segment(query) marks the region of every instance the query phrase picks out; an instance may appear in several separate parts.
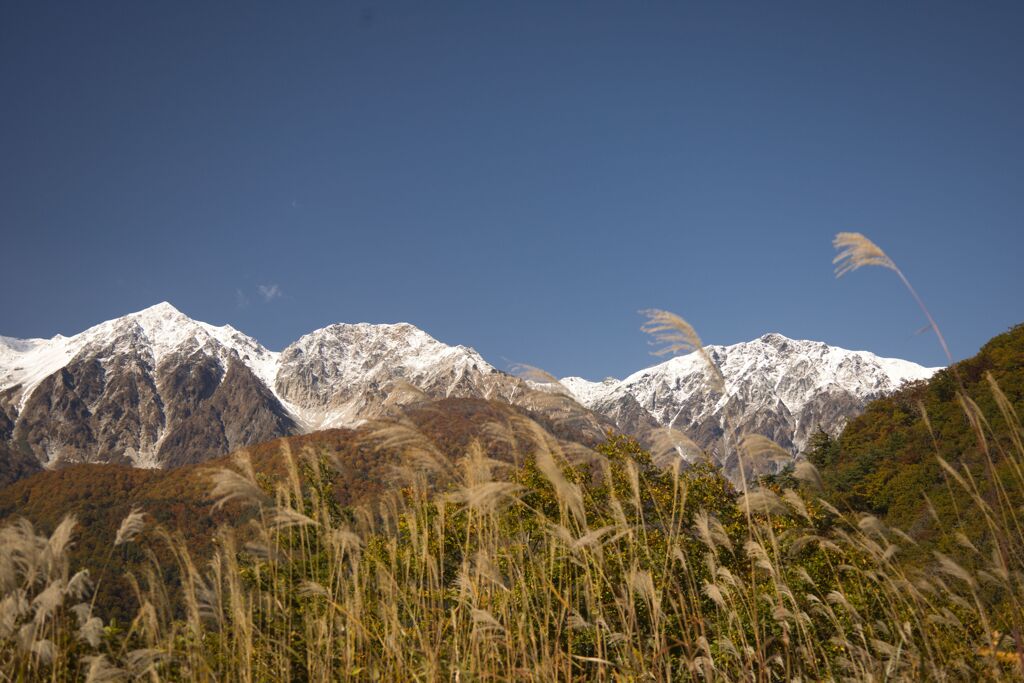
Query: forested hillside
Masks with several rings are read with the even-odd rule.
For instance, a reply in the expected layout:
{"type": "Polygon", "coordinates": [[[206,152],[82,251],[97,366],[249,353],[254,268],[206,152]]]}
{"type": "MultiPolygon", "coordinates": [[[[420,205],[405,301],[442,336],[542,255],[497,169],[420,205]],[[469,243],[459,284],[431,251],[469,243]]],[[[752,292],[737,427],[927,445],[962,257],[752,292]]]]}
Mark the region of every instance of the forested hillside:
{"type": "Polygon", "coordinates": [[[931,380],[911,384],[894,395],[871,402],[863,414],[851,421],[837,440],[819,433],[809,446],[807,457],[821,469],[829,499],[841,508],[869,512],[902,529],[921,544],[918,553],[936,547],[951,551],[956,541],[949,532],[959,530],[976,544],[987,540],[986,521],[981,515],[965,513],[971,508],[966,491],[954,481],[940,463],[940,457],[956,469],[965,465],[983,498],[993,503],[999,495],[1019,504],[1024,498],[1011,473],[1018,465],[1010,455],[1021,438],[1020,421],[1006,420],[1007,414],[1024,415],[1024,323],[988,341],[976,355],[936,374],[931,380]],[[960,384],[971,401],[966,402],[957,397],[960,384]],[[1001,481],[1002,492],[993,484],[1001,481]]]}
{"type": "MultiPolygon", "coordinates": [[[[73,563],[91,570],[93,577],[103,575],[97,602],[122,618],[137,607],[124,575],[137,566],[145,557],[137,547],[111,548],[121,522],[134,508],[144,512],[153,523],[181,537],[198,557],[209,554],[215,529],[222,524],[238,525],[248,517],[234,505],[213,509],[211,474],[233,462],[233,455],[164,471],[109,464],[77,464],[41,472],[0,489],[0,523],[19,517],[30,521],[45,533],[50,533],[67,514],[76,515],[79,527],[72,553],[73,563]]],[[[405,421],[373,423],[360,430],[333,429],[263,442],[245,450],[256,472],[268,489],[289,477],[282,448],[320,463],[335,505],[342,507],[374,502],[385,492],[398,489],[404,482],[402,466],[423,468],[425,452],[436,459],[433,485],[442,486],[454,476],[454,463],[473,440],[487,444],[490,456],[511,463],[520,453],[509,421],[527,414],[502,403],[477,399],[447,399],[406,409],[405,421]],[[408,463],[404,458],[411,450],[417,462],[408,463]]],[[[597,443],[571,427],[547,421],[543,431],[584,440],[591,446],[597,443]]],[[[169,579],[178,575],[173,556],[161,557],[169,579]]],[[[299,473],[304,479],[310,472],[299,473]]]]}

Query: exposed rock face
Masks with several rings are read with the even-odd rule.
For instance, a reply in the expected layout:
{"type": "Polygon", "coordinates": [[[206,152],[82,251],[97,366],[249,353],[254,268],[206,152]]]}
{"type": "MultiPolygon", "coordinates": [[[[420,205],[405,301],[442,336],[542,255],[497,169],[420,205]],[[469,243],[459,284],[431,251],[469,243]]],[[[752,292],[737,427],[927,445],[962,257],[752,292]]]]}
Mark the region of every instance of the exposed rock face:
{"type": "Polygon", "coordinates": [[[231,359],[226,372],[217,372],[207,359],[200,368],[186,364],[177,366],[173,379],[183,394],[200,393],[203,397],[190,401],[181,401],[169,406],[169,413],[175,416],[157,454],[159,466],[170,467],[206,460],[243,447],[297,431],[295,423],[267,387],[240,361],[231,359]]]}
{"type": "Polygon", "coordinates": [[[30,476],[42,470],[38,461],[32,456],[4,443],[0,443],[0,489],[16,481],[30,476]]]}
{"type": "MultiPolygon", "coordinates": [[[[113,424],[102,419],[102,409],[99,404],[104,387],[105,373],[102,364],[94,358],[77,361],[47,377],[33,392],[22,410],[14,430],[15,441],[27,445],[33,454],[43,463],[62,461],[119,461],[125,457],[123,450],[111,458],[109,453],[104,453],[104,441],[122,425],[126,427],[136,416],[132,407],[127,407],[113,424]],[[92,413],[93,406],[99,414],[92,413]]],[[[133,433],[127,429],[114,435],[114,441],[138,440],[145,437],[136,428],[133,433]]]]}
{"type": "Polygon", "coordinates": [[[70,462],[114,462],[146,467],[170,466],[210,458],[242,446],[295,431],[294,421],[248,365],[273,360],[269,352],[231,328],[216,328],[191,320],[166,303],[99,325],[73,337],[48,340],[0,340],[0,377],[18,382],[0,392],[0,432],[18,452],[33,456],[37,462],[50,466],[70,462]]]}
{"type": "Polygon", "coordinates": [[[484,397],[510,393],[512,378],[494,368],[469,347],[444,345],[412,325],[403,323],[392,325],[349,324],[332,325],[304,336],[286,348],[280,355],[274,386],[276,392],[309,429],[354,425],[361,420],[381,414],[388,396],[397,385],[412,387],[432,398],[461,397],[484,397]]]}
{"type": "Polygon", "coordinates": [[[726,379],[725,395],[715,392],[708,383],[706,365],[697,353],[681,356],[636,373],[621,381],[610,379],[598,383],[572,377],[561,381],[586,406],[611,418],[623,429],[634,428],[641,409],[660,425],[678,428],[699,444],[725,460],[744,434],[762,434],[796,454],[818,428],[838,434],[848,419],[860,413],[868,401],[895,390],[905,381],[925,379],[936,371],[902,360],[881,358],[867,352],[849,351],[818,342],[792,340],[778,334],[769,334],[753,341],[729,346],[710,346],[706,349],[726,379]]]}
{"type": "Polygon", "coordinates": [[[14,386],[0,392],[0,442],[10,439],[12,435],[17,415],[16,395],[20,387],[14,386]]]}

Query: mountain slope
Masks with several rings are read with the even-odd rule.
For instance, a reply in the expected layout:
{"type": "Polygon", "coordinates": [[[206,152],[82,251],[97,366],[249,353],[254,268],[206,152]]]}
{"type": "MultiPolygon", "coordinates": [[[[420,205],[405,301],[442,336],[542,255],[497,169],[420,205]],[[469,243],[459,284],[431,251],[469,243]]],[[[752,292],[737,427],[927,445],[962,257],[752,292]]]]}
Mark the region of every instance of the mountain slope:
{"type": "Polygon", "coordinates": [[[982,497],[993,504],[999,499],[992,474],[1001,481],[1006,499],[1019,503],[1024,497],[1015,461],[1024,456],[1014,440],[1024,436],[1020,418],[1024,413],[1024,325],[1019,325],[987,342],[975,356],[939,372],[927,382],[914,385],[869,404],[863,414],[851,420],[837,439],[817,437],[807,455],[820,469],[829,496],[839,507],[868,512],[907,532],[919,543],[913,550],[927,555],[942,538],[939,549],[958,557],[964,554],[947,532],[959,529],[979,547],[990,540],[983,516],[975,511],[968,495],[944,474],[936,456],[940,456],[955,468],[968,467],[982,497]],[[958,375],[984,422],[985,444],[981,443],[958,398],[958,375]],[[987,379],[989,373],[1018,416],[1008,423],[987,379]]]}
{"type": "MultiPolygon", "coordinates": [[[[146,513],[150,523],[155,522],[182,534],[198,557],[207,556],[219,525],[244,519],[245,510],[233,505],[213,510],[211,474],[220,467],[234,467],[231,455],[221,457],[164,470],[143,469],[114,464],[73,464],[56,469],[24,473],[26,477],[0,489],[0,524],[14,517],[24,517],[49,534],[66,514],[76,514],[79,524],[72,552],[77,565],[88,567],[95,577],[103,576],[99,604],[113,606],[118,617],[134,616],[133,593],[125,577],[128,569],[138,570],[146,556],[132,551],[110,555],[110,547],[122,519],[135,507],[146,513]]],[[[374,437],[374,430],[398,424],[432,446],[441,466],[431,473],[435,487],[442,488],[461,472],[454,463],[463,456],[472,440],[483,444],[490,458],[505,463],[519,463],[536,434],[523,427],[531,421],[529,412],[500,401],[462,398],[423,402],[397,409],[391,419],[365,424],[358,429],[332,429],[266,441],[245,449],[258,473],[274,481],[288,478],[284,447],[298,460],[308,463],[311,454],[330,466],[326,469],[338,505],[374,505],[381,495],[407,484],[405,471],[423,472],[422,461],[405,453],[401,444],[391,448],[374,437]]],[[[592,447],[599,443],[592,434],[571,432],[539,415],[538,432],[568,448],[575,444],[592,447]]],[[[171,557],[165,557],[165,566],[177,566],[171,557]]]]}
{"type": "Polygon", "coordinates": [[[354,425],[363,419],[381,414],[390,392],[399,385],[412,387],[430,397],[489,397],[511,378],[492,367],[472,349],[462,346],[447,346],[410,324],[374,325],[364,324],[336,324],[307,334],[286,348],[280,355],[272,388],[307,429],[354,425]]]}
{"type": "Polygon", "coordinates": [[[734,444],[745,433],[764,434],[795,453],[801,450],[818,427],[835,433],[870,400],[898,389],[903,382],[925,379],[936,371],[907,361],[883,358],[861,351],[850,351],[818,342],[792,340],[778,334],[767,334],[753,341],[727,346],[708,346],[707,351],[722,372],[727,387],[723,396],[710,388],[703,359],[695,352],[637,372],[621,381],[610,378],[597,383],[570,376],[561,382],[586,406],[613,419],[624,431],[632,431],[645,413],[661,425],[679,428],[704,447],[715,450],[723,438],[734,444]]]}
{"type": "Polygon", "coordinates": [[[192,320],[164,302],[148,309],[97,325],[73,337],[58,336],[50,340],[0,340],[0,434],[44,464],[75,462],[118,462],[148,467],[202,460],[251,443],[293,432],[296,424],[258,376],[274,365],[277,356],[229,326],[216,327],[192,320]]]}

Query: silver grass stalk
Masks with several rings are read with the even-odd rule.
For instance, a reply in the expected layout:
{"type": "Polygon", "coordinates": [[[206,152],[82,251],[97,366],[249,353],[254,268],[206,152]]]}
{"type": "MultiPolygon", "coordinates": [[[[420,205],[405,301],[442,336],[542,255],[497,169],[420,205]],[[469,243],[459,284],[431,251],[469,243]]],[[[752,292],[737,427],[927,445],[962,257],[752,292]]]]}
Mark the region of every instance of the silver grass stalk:
{"type": "Polygon", "coordinates": [[[675,355],[682,353],[698,352],[705,364],[709,382],[714,390],[720,393],[725,393],[725,380],[720,370],[706,350],[695,330],[688,322],[673,313],[657,309],[646,309],[639,312],[648,319],[641,327],[642,331],[652,336],[656,344],[663,344],[662,348],[654,352],[657,355],[675,355]]]}
{"type": "Polygon", "coordinates": [[[56,647],[52,641],[48,639],[41,639],[33,642],[30,647],[30,651],[37,656],[43,665],[48,666],[52,663],[56,652],[56,647]]]}
{"type": "Polygon", "coordinates": [[[552,486],[558,499],[564,503],[580,524],[585,524],[585,516],[582,493],[579,487],[565,477],[555,459],[553,454],[549,448],[544,447],[539,449],[536,454],[536,463],[540,471],[552,486]]]}
{"type": "Polygon", "coordinates": [[[99,647],[102,638],[104,625],[102,620],[98,617],[92,616],[85,620],[81,625],[78,632],[78,637],[89,644],[93,648],[99,647]]]}
{"type": "MultiPolygon", "coordinates": [[[[151,648],[141,648],[130,651],[126,656],[130,670],[134,676],[139,677],[151,672],[155,674],[154,666],[167,658],[168,654],[161,649],[149,647],[151,648]]],[[[152,680],[156,680],[156,676],[154,675],[152,680]]]]}
{"type": "Polygon", "coordinates": [[[98,655],[84,658],[88,664],[88,668],[85,679],[86,683],[115,683],[127,680],[128,677],[126,672],[114,666],[108,661],[104,655],[98,655]]]}
{"type": "Polygon", "coordinates": [[[464,503],[471,509],[479,513],[486,514],[495,512],[514,500],[523,487],[514,483],[495,481],[490,481],[463,487],[450,495],[452,500],[464,503]]]}
{"type": "Polygon", "coordinates": [[[718,547],[723,547],[731,551],[733,546],[731,541],[722,524],[714,515],[702,510],[697,513],[694,518],[694,525],[698,532],[700,538],[708,548],[717,553],[718,547]]]}
{"type": "Polygon", "coordinates": [[[66,553],[70,547],[72,535],[77,522],[75,515],[71,514],[64,517],[51,535],[47,543],[46,554],[47,565],[52,569],[62,564],[66,557],[66,553]]]}
{"type": "Polygon", "coordinates": [[[756,474],[763,474],[766,465],[773,463],[789,463],[793,461],[793,455],[770,439],[762,435],[756,434],[749,434],[744,437],[741,443],[741,451],[746,455],[752,471],[756,474]]]}
{"type": "Polygon", "coordinates": [[[885,252],[863,234],[854,232],[839,232],[833,240],[833,246],[839,253],[832,259],[835,266],[835,274],[837,278],[865,266],[877,266],[900,272],[895,264],[885,252]]]}
{"type": "Polygon", "coordinates": [[[32,619],[36,625],[43,625],[55,611],[59,607],[63,604],[64,598],[64,585],[62,581],[58,580],[48,585],[45,589],[36,596],[32,603],[35,613],[32,619]]]}
{"type": "Polygon", "coordinates": [[[839,232],[833,240],[833,246],[839,253],[834,257],[835,273],[837,279],[864,266],[875,266],[885,268],[895,272],[909,292],[927,319],[930,327],[935,334],[951,366],[953,359],[943,335],[923,301],[903,273],[883,250],[861,233],[853,232],[839,232]]]}
{"type": "Polygon", "coordinates": [[[541,368],[526,364],[518,363],[512,365],[511,370],[516,376],[529,382],[543,386],[545,390],[564,395],[571,396],[571,392],[564,386],[558,378],[541,368]]]}
{"type": "Polygon", "coordinates": [[[250,477],[251,469],[244,476],[234,470],[226,468],[219,468],[210,475],[210,479],[213,484],[211,495],[216,501],[212,509],[216,510],[235,500],[252,505],[262,506],[269,502],[268,497],[256,482],[254,476],[250,477]]]}
{"type": "Polygon", "coordinates": [[[270,515],[269,522],[270,527],[276,529],[282,529],[306,526],[318,526],[317,522],[306,515],[294,509],[286,507],[275,507],[270,515]]]}
{"type": "Polygon", "coordinates": [[[366,428],[361,437],[364,441],[371,443],[378,449],[397,452],[402,456],[404,462],[430,472],[439,473],[450,473],[452,467],[448,457],[438,448],[436,444],[420,431],[410,420],[399,421],[374,421],[367,423],[366,428]]]}
{"type": "Polygon", "coordinates": [[[115,547],[131,541],[145,528],[145,515],[139,507],[134,507],[122,521],[118,529],[115,539],[114,545],[115,547]]]}
{"type": "Polygon", "coordinates": [[[810,485],[817,491],[821,491],[824,485],[817,467],[812,463],[806,460],[802,459],[796,462],[794,467],[793,476],[798,480],[810,485]]]}
{"type": "Polygon", "coordinates": [[[65,590],[66,594],[75,599],[83,599],[92,590],[92,583],[88,569],[84,569],[75,573],[68,582],[65,590]]]}
{"type": "Polygon", "coordinates": [[[657,427],[648,432],[646,439],[654,464],[662,468],[667,468],[680,459],[690,463],[707,461],[708,457],[704,450],[700,447],[682,431],[671,427],[657,427]]]}

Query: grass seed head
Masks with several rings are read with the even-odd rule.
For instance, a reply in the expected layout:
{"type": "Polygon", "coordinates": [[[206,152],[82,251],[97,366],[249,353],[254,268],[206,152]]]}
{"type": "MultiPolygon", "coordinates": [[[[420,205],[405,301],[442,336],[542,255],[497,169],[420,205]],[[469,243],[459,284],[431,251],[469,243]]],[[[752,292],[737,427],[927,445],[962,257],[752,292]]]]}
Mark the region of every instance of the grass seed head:
{"type": "Polygon", "coordinates": [[[893,261],[886,255],[884,251],[861,233],[851,232],[839,232],[833,240],[833,245],[839,253],[832,259],[835,266],[835,274],[837,278],[865,266],[878,266],[895,271],[899,271],[893,261]]]}

